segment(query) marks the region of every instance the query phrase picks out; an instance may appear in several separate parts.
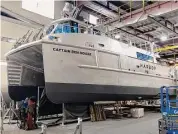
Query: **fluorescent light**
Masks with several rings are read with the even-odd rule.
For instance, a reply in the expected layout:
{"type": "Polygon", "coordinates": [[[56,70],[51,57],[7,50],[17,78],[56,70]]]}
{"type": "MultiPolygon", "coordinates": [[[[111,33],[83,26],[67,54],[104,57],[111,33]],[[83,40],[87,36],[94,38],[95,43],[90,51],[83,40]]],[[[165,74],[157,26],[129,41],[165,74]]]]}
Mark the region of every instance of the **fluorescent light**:
{"type": "Polygon", "coordinates": [[[120,34],[116,34],[115,37],[117,39],[119,39],[121,37],[120,34]]]}
{"type": "Polygon", "coordinates": [[[89,22],[92,24],[96,25],[97,23],[97,19],[99,18],[95,16],[90,14],[89,17],[89,22]]]}
{"type": "Polygon", "coordinates": [[[7,62],[3,61],[0,61],[0,65],[5,66],[7,66],[7,62]]]}
{"type": "Polygon", "coordinates": [[[166,41],[168,37],[166,35],[162,35],[160,39],[162,40],[160,41],[166,41]]]}

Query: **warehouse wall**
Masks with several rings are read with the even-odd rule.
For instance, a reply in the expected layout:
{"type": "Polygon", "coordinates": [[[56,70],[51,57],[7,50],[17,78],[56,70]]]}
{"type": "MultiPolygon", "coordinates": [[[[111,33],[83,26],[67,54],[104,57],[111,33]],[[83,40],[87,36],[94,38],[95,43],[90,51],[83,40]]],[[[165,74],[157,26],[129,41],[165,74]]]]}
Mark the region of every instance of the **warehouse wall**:
{"type": "Polygon", "coordinates": [[[39,23],[42,24],[47,24],[51,22],[53,20],[47,17],[45,17],[41,15],[28,11],[24,9],[22,9],[22,0],[19,1],[3,1],[1,2],[1,6],[4,7],[9,10],[13,11],[13,12],[25,17],[26,18],[27,18],[34,21],[39,23]]]}
{"type": "MultiPolygon", "coordinates": [[[[54,2],[54,7],[52,10],[51,5],[45,5],[45,7],[43,5],[40,6],[43,6],[39,8],[40,12],[42,12],[44,11],[40,11],[42,10],[50,12],[54,12],[54,16],[52,18],[44,17],[46,16],[44,15],[40,15],[40,13],[39,14],[31,12],[31,11],[26,10],[22,8],[22,1],[24,0],[20,0],[18,1],[2,1],[1,5],[6,8],[13,11],[13,12],[23,16],[31,20],[39,23],[44,25],[49,24],[53,19],[51,18],[58,19],[61,18],[61,13],[64,7],[65,3],[65,1],[55,1],[51,0],[50,3],[54,2]],[[44,7],[44,10],[43,8],[43,7],[44,7]]],[[[50,1],[45,1],[48,3],[50,1]]],[[[34,4],[34,2],[31,3],[34,4]]]]}
{"type": "MultiPolygon", "coordinates": [[[[14,39],[16,39],[16,40],[23,36],[29,29],[32,29],[29,27],[21,25],[6,21],[2,20],[1,21],[1,37],[6,37],[14,39]]],[[[5,60],[4,54],[10,50],[12,48],[13,44],[14,43],[12,43],[1,41],[1,60],[5,60]]]]}
{"type": "Polygon", "coordinates": [[[61,17],[62,13],[65,3],[64,1],[55,1],[54,4],[55,2],[54,7],[54,18],[56,19],[60,19],[62,16],[61,17]]]}

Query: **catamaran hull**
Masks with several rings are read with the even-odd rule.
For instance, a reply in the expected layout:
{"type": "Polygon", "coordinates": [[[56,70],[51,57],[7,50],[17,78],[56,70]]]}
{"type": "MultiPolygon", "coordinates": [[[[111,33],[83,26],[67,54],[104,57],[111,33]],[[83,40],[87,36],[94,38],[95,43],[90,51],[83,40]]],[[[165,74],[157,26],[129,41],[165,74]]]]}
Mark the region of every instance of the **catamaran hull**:
{"type": "Polygon", "coordinates": [[[43,60],[45,76],[45,84],[47,97],[54,103],[71,102],[87,102],[98,101],[121,100],[146,99],[150,99],[155,97],[160,93],[159,88],[164,85],[174,85],[175,83],[172,78],[158,75],[156,75],[156,71],[161,71],[162,68],[163,74],[167,71],[168,72],[167,68],[162,67],[158,65],[152,63],[139,60],[134,58],[123,56],[118,55],[113,53],[102,51],[95,51],[94,49],[82,48],[75,47],[48,43],[47,42],[42,45],[43,51],[43,60]],[[139,67],[143,64],[149,67],[146,69],[139,67]],[[148,73],[145,73],[145,70],[148,70],[148,73]],[[151,73],[155,71],[155,74],[151,73]]]}
{"type": "MultiPolygon", "coordinates": [[[[13,54],[9,54],[8,59],[20,63],[23,61],[24,65],[21,78],[23,78],[22,86],[31,83],[31,85],[40,86],[44,86],[46,95],[48,99],[52,102],[56,104],[62,103],[85,102],[119,100],[149,99],[156,97],[160,93],[159,88],[164,85],[167,86],[176,85],[176,81],[169,75],[169,68],[165,66],[158,65],[150,62],[142,61],[137,59],[111,52],[111,51],[100,50],[96,48],[92,48],[59,43],[60,42],[48,41],[44,40],[33,44],[28,45],[28,47],[18,51],[13,54]],[[36,68],[28,67],[33,63],[36,68]],[[25,60],[20,58],[23,56],[28,58],[25,60]]],[[[21,93],[14,88],[9,88],[9,94],[12,99],[15,99],[15,94],[19,95],[21,93]]],[[[28,92],[32,91],[24,86],[23,93],[29,95],[28,92]]]]}

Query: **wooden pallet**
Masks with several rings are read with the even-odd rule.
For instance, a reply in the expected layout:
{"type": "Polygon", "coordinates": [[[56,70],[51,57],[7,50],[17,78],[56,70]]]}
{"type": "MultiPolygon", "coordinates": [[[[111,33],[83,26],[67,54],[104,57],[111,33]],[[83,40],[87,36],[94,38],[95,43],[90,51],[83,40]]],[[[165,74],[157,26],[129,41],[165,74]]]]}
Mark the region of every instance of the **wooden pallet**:
{"type": "Polygon", "coordinates": [[[92,122],[97,121],[101,121],[106,120],[106,116],[104,111],[104,107],[101,105],[90,105],[90,111],[91,121],[94,121],[92,122]]]}

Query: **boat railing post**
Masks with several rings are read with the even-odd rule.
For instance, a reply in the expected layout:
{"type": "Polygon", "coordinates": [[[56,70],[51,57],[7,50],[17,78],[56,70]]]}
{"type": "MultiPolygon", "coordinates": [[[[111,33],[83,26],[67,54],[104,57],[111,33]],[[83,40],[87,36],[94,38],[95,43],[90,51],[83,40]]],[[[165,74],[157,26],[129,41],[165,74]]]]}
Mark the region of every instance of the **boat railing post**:
{"type": "Polygon", "coordinates": [[[11,124],[12,112],[12,102],[10,102],[10,106],[8,119],[9,122],[7,123],[11,124]]]}
{"type": "Polygon", "coordinates": [[[82,134],[82,118],[78,118],[79,126],[79,133],[82,134]]]}
{"type": "Polygon", "coordinates": [[[39,116],[39,98],[40,90],[39,92],[40,88],[38,85],[37,98],[37,102],[36,113],[37,113],[36,117],[37,115],[36,120],[37,118],[36,122],[38,122],[39,116]]]}
{"type": "Polygon", "coordinates": [[[66,117],[65,112],[65,104],[63,102],[62,107],[62,112],[63,110],[62,117],[62,126],[66,125],[65,124],[66,117]]]}

